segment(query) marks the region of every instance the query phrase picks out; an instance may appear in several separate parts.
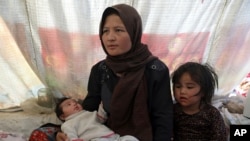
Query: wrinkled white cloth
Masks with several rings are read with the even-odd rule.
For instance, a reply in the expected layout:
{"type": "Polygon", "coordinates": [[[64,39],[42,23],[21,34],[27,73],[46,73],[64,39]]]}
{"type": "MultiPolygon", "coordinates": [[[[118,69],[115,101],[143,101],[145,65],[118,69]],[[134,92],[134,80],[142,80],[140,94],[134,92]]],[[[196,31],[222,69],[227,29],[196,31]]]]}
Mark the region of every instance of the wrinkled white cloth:
{"type": "Polygon", "coordinates": [[[27,141],[27,140],[25,136],[19,133],[12,133],[1,131],[0,132],[0,141],[27,141]]]}

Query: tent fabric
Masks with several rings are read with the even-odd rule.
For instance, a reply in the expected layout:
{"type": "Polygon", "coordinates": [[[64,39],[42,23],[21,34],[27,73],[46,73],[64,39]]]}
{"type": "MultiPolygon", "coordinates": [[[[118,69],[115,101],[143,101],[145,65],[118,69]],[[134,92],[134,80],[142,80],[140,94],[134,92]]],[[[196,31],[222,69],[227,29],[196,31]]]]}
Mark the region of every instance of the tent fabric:
{"type": "Polygon", "coordinates": [[[37,93],[40,88],[49,87],[53,92],[56,97],[64,95],[83,99],[87,93],[86,89],[91,66],[105,57],[99,40],[98,33],[99,23],[102,13],[105,8],[114,4],[125,3],[135,7],[141,15],[143,24],[143,42],[149,45],[149,49],[165,63],[169,68],[171,72],[182,63],[189,61],[195,61],[203,63],[209,63],[215,68],[219,78],[219,88],[216,94],[221,96],[228,95],[241,81],[250,71],[250,25],[249,0],[195,0],[191,1],[161,0],[154,1],[150,0],[104,0],[100,1],[86,0],[55,0],[51,1],[47,0],[0,0],[0,67],[2,72],[0,76],[0,110],[19,105],[26,100],[33,97],[38,97],[37,93]]]}

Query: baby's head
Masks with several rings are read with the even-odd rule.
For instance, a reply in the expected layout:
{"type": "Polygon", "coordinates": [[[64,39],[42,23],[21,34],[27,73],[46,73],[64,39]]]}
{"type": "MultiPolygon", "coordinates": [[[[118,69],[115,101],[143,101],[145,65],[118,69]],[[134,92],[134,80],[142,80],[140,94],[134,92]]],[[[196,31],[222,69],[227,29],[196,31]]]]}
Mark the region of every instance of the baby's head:
{"type": "Polygon", "coordinates": [[[55,111],[55,112],[57,116],[61,121],[65,121],[66,118],[71,115],[81,111],[83,110],[82,106],[77,100],[70,98],[65,97],[60,99],[59,100],[56,106],[55,111]]]}

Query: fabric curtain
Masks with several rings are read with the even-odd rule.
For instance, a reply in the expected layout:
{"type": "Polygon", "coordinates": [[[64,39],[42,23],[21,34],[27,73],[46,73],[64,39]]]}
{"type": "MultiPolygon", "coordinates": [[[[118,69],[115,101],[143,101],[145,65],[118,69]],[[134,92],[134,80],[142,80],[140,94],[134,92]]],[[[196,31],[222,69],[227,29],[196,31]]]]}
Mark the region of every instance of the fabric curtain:
{"type": "Polygon", "coordinates": [[[0,109],[7,108],[20,105],[20,103],[32,97],[37,97],[37,92],[40,88],[47,87],[53,91],[54,96],[59,97],[63,95],[83,99],[87,92],[87,86],[89,74],[92,65],[105,58],[100,42],[98,34],[99,28],[99,24],[103,10],[109,6],[120,3],[126,3],[136,8],[141,15],[143,23],[143,42],[148,44],[150,50],[164,62],[169,68],[171,73],[181,64],[188,61],[194,61],[204,63],[208,63],[214,67],[219,77],[219,88],[215,95],[227,95],[234,89],[250,71],[250,15],[249,11],[250,5],[250,0],[194,0],[190,1],[162,0],[153,1],[149,0],[56,0],[0,0],[0,67],[2,72],[0,76],[0,109]]]}

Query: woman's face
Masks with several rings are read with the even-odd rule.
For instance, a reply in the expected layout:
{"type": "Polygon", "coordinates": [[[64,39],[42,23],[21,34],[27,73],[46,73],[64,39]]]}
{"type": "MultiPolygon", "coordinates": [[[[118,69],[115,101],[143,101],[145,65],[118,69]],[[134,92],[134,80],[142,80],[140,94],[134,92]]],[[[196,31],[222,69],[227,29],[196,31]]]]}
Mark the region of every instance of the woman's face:
{"type": "Polygon", "coordinates": [[[107,52],[110,56],[116,56],[121,55],[126,53],[130,50],[132,45],[129,34],[128,33],[125,26],[119,16],[115,15],[116,14],[112,14],[108,16],[107,15],[102,31],[102,40],[105,48],[107,52]]]}
{"type": "Polygon", "coordinates": [[[199,109],[199,107],[202,95],[200,92],[200,85],[194,81],[192,79],[189,74],[190,73],[184,73],[181,77],[178,83],[175,84],[174,89],[174,96],[177,102],[182,106],[183,110],[185,110],[185,109],[189,111],[191,110],[195,110],[195,111],[199,109]]]}

